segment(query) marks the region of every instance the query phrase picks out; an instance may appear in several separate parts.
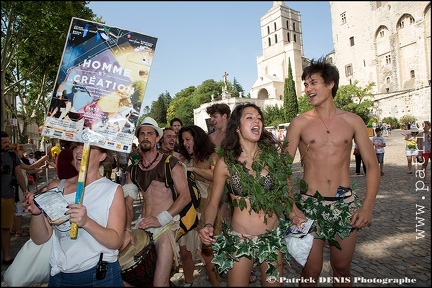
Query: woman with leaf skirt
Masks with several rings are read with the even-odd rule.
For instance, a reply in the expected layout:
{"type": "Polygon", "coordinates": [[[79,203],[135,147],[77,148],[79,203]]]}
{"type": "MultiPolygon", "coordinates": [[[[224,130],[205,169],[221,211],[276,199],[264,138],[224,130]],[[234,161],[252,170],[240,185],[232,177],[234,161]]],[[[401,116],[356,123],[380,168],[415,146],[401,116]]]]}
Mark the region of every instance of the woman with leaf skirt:
{"type": "Polygon", "coordinates": [[[292,196],[288,194],[292,163],[293,158],[283,150],[284,143],[278,143],[271,133],[264,129],[264,117],[260,108],[253,103],[244,103],[236,106],[231,115],[227,125],[226,136],[221,145],[221,149],[217,151],[220,158],[215,166],[212,193],[205,211],[205,225],[200,231],[201,242],[206,245],[212,245],[215,255],[213,260],[219,273],[228,271],[228,286],[248,286],[251,271],[254,265],[259,265],[262,286],[281,286],[280,277],[282,277],[284,256],[288,262],[288,256],[285,241],[283,236],[288,227],[293,223],[299,225],[307,219],[297,217],[294,212],[295,207],[292,196]],[[229,228],[225,221],[222,225],[222,233],[215,235],[214,226],[220,200],[223,194],[228,192],[232,202],[232,215],[229,228]]]}

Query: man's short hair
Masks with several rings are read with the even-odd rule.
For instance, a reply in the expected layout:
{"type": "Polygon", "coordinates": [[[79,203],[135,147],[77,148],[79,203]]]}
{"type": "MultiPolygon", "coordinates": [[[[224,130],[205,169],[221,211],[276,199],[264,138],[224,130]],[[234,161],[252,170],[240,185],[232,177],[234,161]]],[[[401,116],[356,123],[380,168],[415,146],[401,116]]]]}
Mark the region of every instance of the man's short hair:
{"type": "Polygon", "coordinates": [[[1,134],[1,138],[5,138],[10,136],[6,133],[7,132],[2,131],[0,133],[1,134]]]}
{"type": "Polygon", "coordinates": [[[222,115],[226,114],[228,119],[230,117],[231,111],[230,107],[227,104],[223,103],[216,103],[206,108],[206,110],[207,114],[211,116],[212,115],[215,113],[220,113],[218,114],[222,115]]]}

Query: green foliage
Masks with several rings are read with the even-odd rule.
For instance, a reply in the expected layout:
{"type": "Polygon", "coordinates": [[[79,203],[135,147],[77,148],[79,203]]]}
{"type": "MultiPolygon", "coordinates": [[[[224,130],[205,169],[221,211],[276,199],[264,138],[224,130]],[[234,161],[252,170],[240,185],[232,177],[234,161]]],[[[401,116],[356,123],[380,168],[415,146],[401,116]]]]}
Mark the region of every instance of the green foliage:
{"type": "Polygon", "coordinates": [[[265,122],[265,126],[273,126],[277,127],[280,123],[285,123],[285,111],[283,107],[279,107],[278,105],[267,105],[263,111],[265,122]]]}
{"type": "Polygon", "coordinates": [[[408,129],[409,129],[409,125],[416,122],[416,118],[414,116],[410,115],[404,115],[399,121],[400,124],[403,125],[408,125],[408,129]]]}
{"type": "Polygon", "coordinates": [[[336,107],[346,111],[354,113],[361,117],[366,124],[369,120],[371,115],[371,107],[373,107],[373,101],[371,100],[374,96],[371,92],[372,88],[375,84],[373,82],[368,84],[365,88],[357,87],[358,81],[351,85],[346,85],[340,86],[334,99],[336,107]],[[358,101],[356,104],[353,100],[355,97],[358,101]]]}
{"type": "Polygon", "coordinates": [[[370,128],[372,128],[373,127],[373,123],[377,124],[378,122],[378,121],[377,117],[373,116],[374,117],[371,117],[367,123],[367,127],[370,128]]]}
{"type": "Polygon", "coordinates": [[[292,156],[285,151],[286,143],[282,143],[279,149],[266,141],[258,144],[261,152],[254,156],[253,162],[251,165],[254,175],[251,174],[245,163],[241,163],[236,159],[232,150],[230,151],[217,150],[220,157],[224,156],[225,162],[231,175],[238,175],[242,186],[242,197],[238,200],[233,200],[232,206],[238,207],[242,210],[246,207],[245,196],[250,200],[250,206],[249,213],[253,212],[264,212],[264,224],[267,220],[267,216],[275,215],[285,215],[287,218],[291,212],[293,203],[292,198],[288,195],[287,191],[289,191],[288,178],[292,173],[292,164],[293,160],[292,156]],[[274,183],[270,189],[265,189],[265,178],[262,174],[263,169],[267,170],[268,174],[272,176],[274,183]]]}
{"type": "Polygon", "coordinates": [[[298,112],[298,107],[297,96],[296,92],[295,83],[293,79],[291,64],[290,60],[289,58],[288,67],[288,74],[286,79],[285,77],[284,86],[284,101],[285,117],[284,122],[291,122],[292,119],[297,116],[298,112]]]}
{"type": "Polygon", "coordinates": [[[306,112],[312,109],[313,109],[313,107],[310,103],[309,98],[307,95],[301,95],[303,96],[299,97],[298,102],[299,114],[306,112]]]}
{"type": "Polygon", "coordinates": [[[193,109],[191,114],[190,108],[192,104],[190,103],[192,95],[195,92],[196,88],[195,86],[190,86],[184,89],[177,93],[175,98],[171,102],[167,110],[167,120],[166,125],[169,126],[169,121],[174,118],[178,118],[182,120],[183,125],[188,125],[193,124],[193,109]],[[190,119],[192,119],[192,123],[190,123],[190,119]]]}
{"type": "Polygon", "coordinates": [[[400,127],[400,125],[397,119],[398,118],[392,117],[384,117],[382,120],[383,123],[385,123],[389,124],[392,129],[399,129],[400,127]]]}
{"type": "MultiPolygon", "coordinates": [[[[171,102],[166,112],[168,121],[173,118],[178,117],[183,121],[183,125],[189,125],[194,124],[194,120],[193,109],[197,108],[204,103],[207,103],[211,101],[213,96],[215,100],[220,100],[221,98],[222,89],[224,85],[224,81],[216,81],[212,79],[204,80],[198,87],[190,86],[178,92],[171,102]]],[[[244,92],[242,87],[234,77],[234,83],[232,84],[227,80],[227,89],[234,97],[238,96],[240,91],[244,92]]]]}
{"type": "Polygon", "coordinates": [[[167,110],[172,100],[172,99],[168,91],[164,93],[160,94],[157,100],[153,101],[149,116],[156,120],[156,122],[161,123],[166,123],[167,121],[167,110]]]}
{"type": "Polygon", "coordinates": [[[3,1],[1,7],[2,24],[1,49],[2,60],[1,65],[1,91],[2,107],[6,108],[2,115],[2,125],[7,114],[16,117],[20,117],[24,122],[24,127],[18,130],[19,134],[26,134],[26,126],[31,123],[42,124],[49,106],[52,92],[67,35],[72,17],[92,20],[96,18],[93,12],[87,7],[88,1],[66,1],[62,2],[44,1],[3,1]],[[15,96],[22,105],[14,106],[12,100],[15,96]]]}
{"type": "MultiPolygon", "coordinates": [[[[190,104],[190,106],[194,108],[198,108],[201,104],[206,103],[211,101],[211,97],[213,94],[215,98],[222,93],[222,87],[223,83],[222,81],[218,82],[212,79],[210,79],[203,81],[202,84],[197,87],[190,97],[191,97],[190,104]]],[[[192,120],[193,118],[193,110],[191,111],[192,115],[192,120]]],[[[193,125],[193,120],[192,123],[193,125]]]]}
{"type": "Polygon", "coordinates": [[[237,81],[235,77],[234,76],[233,85],[232,83],[233,91],[231,92],[233,97],[239,97],[240,92],[241,92],[243,96],[244,92],[244,90],[240,83],[237,81]]]}

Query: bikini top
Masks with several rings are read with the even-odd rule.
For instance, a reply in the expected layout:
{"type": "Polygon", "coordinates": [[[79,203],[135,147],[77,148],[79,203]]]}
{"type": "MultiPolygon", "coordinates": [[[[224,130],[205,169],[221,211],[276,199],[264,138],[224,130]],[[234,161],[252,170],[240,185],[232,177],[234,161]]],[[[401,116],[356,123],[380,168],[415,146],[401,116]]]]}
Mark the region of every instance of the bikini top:
{"type": "MultiPolygon", "coordinates": [[[[242,191],[241,180],[238,174],[236,173],[231,176],[230,185],[231,183],[231,189],[230,193],[236,196],[244,196],[242,191]]],[[[274,184],[274,180],[272,176],[268,173],[264,178],[264,187],[267,191],[268,190],[272,189],[274,184]]]]}

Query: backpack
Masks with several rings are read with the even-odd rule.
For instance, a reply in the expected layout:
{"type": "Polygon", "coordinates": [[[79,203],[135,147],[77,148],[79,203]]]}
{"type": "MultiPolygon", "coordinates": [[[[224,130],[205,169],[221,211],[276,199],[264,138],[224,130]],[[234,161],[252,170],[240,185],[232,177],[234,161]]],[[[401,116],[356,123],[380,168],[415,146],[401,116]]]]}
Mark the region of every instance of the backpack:
{"type": "MultiPolygon", "coordinates": [[[[195,179],[195,173],[191,171],[187,171],[187,178],[188,184],[191,200],[183,209],[179,214],[180,218],[180,226],[176,236],[176,241],[178,241],[182,236],[186,234],[190,231],[197,227],[199,220],[197,210],[200,204],[201,196],[196,184],[195,179]]],[[[177,197],[177,194],[174,188],[174,184],[171,173],[172,172],[169,163],[171,156],[170,154],[165,161],[165,186],[170,188],[172,192],[173,200],[175,201],[177,197]]]]}

